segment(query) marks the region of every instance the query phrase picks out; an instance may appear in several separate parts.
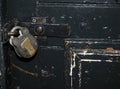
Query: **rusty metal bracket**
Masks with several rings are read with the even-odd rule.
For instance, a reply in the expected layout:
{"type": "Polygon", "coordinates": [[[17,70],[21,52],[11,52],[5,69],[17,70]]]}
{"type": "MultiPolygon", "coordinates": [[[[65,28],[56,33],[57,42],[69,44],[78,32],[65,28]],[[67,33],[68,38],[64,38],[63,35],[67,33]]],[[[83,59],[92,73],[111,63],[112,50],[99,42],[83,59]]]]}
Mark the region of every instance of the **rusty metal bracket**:
{"type": "Polygon", "coordinates": [[[30,20],[32,21],[25,22],[14,20],[9,22],[5,24],[3,28],[2,28],[4,32],[3,33],[4,42],[7,42],[9,38],[11,35],[15,36],[19,35],[18,32],[12,33],[10,31],[14,26],[18,26],[27,27],[29,29],[30,33],[32,33],[33,36],[42,37],[44,36],[49,37],[55,37],[66,38],[70,36],[71,32],[69,24],[59,24],[49,23],[47,22],[47,18],[35,17],[30,20]]]}

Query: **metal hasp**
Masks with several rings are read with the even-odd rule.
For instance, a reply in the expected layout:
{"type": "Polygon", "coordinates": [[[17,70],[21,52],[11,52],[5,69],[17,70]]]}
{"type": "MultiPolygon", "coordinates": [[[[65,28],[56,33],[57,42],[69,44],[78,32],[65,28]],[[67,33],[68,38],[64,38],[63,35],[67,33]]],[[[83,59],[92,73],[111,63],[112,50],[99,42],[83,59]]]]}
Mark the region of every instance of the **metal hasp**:
{"type": "Polygon", "coordinates": [[[66,68],[65,72],[66,84],[66,89],[88,89],[86,88],[95,89],[107,89],[105,88],[114,89],[119,89],[120,87],[119,85],[120,81],[120,69],[119,71],[120,65],[120,40],[114,40],[96,39],[66,39],[65,42],[65,46],[66,52],[65,50],[66,60],[66,68]]]}
{"type": "Polygon", "coordinates": [[[44,22],[40,20],[39,22],[39,20],[41,17],[38,18],[37,16],[37,19],[34,19],[37,21],[33,22],[34,21],[30,22],[24,22],[12,21],[8,23],[7,22],[3,28],[4,30],[4,41],[8,41],[9,37],[11,36],[15,36],[19,35],[18,32],[15,31],[14,33],[10,32],[11,29],[16,26],[27,27],[29,30],[31,34],[32,32],[32,35],[38,37],[36,36],[40,37],[38,36],[43,37],[43,36],[50,37],[56,37],[60,38],[58,37],[63,38],[65,38],[70,36],[71,32],[71,30],[69,24],[56,24],[44,22]]]}

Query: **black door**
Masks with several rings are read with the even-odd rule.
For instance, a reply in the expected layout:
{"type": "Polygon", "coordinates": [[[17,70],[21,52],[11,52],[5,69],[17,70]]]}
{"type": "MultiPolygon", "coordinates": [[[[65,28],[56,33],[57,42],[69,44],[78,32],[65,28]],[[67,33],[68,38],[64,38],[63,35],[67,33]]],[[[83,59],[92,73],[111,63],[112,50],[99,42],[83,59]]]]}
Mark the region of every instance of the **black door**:
{"type": "MultiPolygon", "coordinates": [[[[2,22],[2,30],[3,46],[4,47],[0,46],[1,49],[4,48],[4,62],[2,57],[1,60],[1,65],[5,62],[4,66],[6,67],[5,75],[6,83],[3,82],[6,86],[7,89],[107,89],[105,88],[114,89],[119,89],[120,78],[119,63],[119,52],[120,46],[119,48],[120,30],[120,0],[61,0],[1,0],[2,7],[1,5],[2,16],[1,14],[2,22]],[[31,35],[35,37],[38,45],[38,49],[36,53],[33,57],[29,58],[25,58],[21,57],[16,53],[15,49],[9,42],[10,37],[8,34],[11,30],[15,26],[27,27],[31,35]],[[90,59],[96,62],[92,63],[92,64],[83,60],[80,65],[78,58],[77,61],[76,67],[73,72],[74,76],[72,77],[74,81],[73,84],[74,87],[71,87],[71,80],[69,74],[71,66],[70,65],[69,56],[72,50],[73,54],[77,49],[84,49],[93,50],[92,52],[93,54],[95,49],[100,50],[99,52],[104,52],[100,49],[107,51],[112,51],[111,54],[116,54],[113,52],[117,50],[117,57],[106,55],[105,57],[97,56],[93,55],[90,59]],[[73,42],[72,47],[66,47],[66,45],[69,46],[66,42],[68,38],[71,43],[73,42]],[[109,60],[106,58],[113,58],[115,61],[108,62],[104,61],[100,62],[100,60],[109,60]],[[80,68],[82,75],[80,79],[77,75],[80,68]],[[98,42],[98,43],[102,41],[104,44],[96,45],[96,42],[94,45],[94,41],[98,42]],[[73,43],[78,41],[77,45],[73,43]],[[97,62],[97,58],[101,58],[97,62]],[[79,67],[82,63],[83,66],[79,67]],[[37,29],[38,26],[41,29],[37,29]],[[81,45],[81,41],[83,44],[81,45]]],[[[90,57],[86,56],[88,55],[84,55],[82,59],[86,59],[90,57]]],[[[4,71],[3,66],[1,70],[4,71]]],[[[78,51],[78,55],[79,53],[82,51],[78,51]]],[[[81,59],[81,55],[79,55],[81,59]]]]}

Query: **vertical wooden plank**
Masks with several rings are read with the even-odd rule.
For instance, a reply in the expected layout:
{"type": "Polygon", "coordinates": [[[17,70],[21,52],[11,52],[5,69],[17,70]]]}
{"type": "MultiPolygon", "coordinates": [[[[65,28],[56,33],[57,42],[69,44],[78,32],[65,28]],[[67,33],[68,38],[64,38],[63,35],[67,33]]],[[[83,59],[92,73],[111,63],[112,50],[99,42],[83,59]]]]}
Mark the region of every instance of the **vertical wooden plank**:
{"type": "Polygon", "coordinates": [[[2,0],[0,0],[0,89],[5,89],[5,66],[3,54],[3,49],[2,36],[2,29],[1,31],[2,23],[2,0]]]}

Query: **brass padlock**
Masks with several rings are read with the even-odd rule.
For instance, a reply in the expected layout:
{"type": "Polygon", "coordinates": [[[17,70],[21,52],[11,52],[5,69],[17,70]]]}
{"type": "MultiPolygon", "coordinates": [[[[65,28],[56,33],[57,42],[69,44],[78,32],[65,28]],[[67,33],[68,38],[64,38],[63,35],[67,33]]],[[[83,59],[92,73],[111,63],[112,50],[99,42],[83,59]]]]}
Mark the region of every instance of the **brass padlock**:
{"type": "Polygon", "coordinates": [[[17,37],[11,36],[9,41],[10,43],[14,48],[18,56],[25,58],[30,58],[34,56],[37,51],[38,47],[37,41],[36,41],[35,37],[31,35],[28,29],[29,28],[24,27],[16,26],[12,28],[11,32],[13,32],[17,30],[19,31],[19,36],[17,37]]]}

